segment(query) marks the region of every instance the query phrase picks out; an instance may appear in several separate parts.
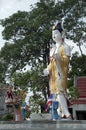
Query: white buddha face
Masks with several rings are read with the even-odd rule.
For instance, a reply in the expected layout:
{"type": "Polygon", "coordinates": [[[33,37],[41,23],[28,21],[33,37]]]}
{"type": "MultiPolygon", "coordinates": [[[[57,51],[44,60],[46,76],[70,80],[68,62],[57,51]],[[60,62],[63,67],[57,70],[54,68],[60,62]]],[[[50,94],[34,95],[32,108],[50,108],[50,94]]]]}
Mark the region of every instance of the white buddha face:
{"type": "Polygon", "coordinates": [[[57,30],[53,30],[52,33],[52,37],[53,41],[55,41],[57,43],[61,43],[62,41],[62,37],[61,33],[57,30]]]}

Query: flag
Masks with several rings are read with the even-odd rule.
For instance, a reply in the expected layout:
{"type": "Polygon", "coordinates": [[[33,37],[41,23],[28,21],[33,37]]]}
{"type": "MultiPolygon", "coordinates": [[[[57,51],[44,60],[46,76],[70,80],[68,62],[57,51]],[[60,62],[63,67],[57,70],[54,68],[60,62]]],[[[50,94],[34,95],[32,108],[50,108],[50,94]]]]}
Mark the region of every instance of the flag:
{"type": "Polygon", "coordinates": [[[46,111],[47,113],[50,107],[51,107],[53,102],[54,94],[51,94],[48,98],[47,102],[46,103],[46,111]]]}

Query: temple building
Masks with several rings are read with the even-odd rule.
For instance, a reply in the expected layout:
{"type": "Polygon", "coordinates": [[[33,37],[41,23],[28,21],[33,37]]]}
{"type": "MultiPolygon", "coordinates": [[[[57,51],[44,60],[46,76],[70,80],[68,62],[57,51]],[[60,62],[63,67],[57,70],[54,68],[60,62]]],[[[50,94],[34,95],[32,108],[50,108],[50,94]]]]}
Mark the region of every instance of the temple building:
{"type": "Polygon", "coordinates": [[[86,120],[86,76],[82,76],[78,77],[75,77],[74,82],[75,86],[77,89],[79,93],[79,98],[78,99],[73,101],[73,106],[72,104],[69,108],[71,112],[72,113],[74,118],[77,120],[86,120]]]}

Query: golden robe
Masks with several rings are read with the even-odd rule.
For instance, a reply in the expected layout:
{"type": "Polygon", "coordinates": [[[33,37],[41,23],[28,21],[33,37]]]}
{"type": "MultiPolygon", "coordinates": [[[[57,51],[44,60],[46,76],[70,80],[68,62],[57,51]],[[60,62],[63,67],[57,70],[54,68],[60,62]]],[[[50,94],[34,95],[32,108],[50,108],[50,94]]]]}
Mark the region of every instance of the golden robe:
{"type": "Polygon", "coordinates": [[[61,92],[66,93],[67,85],[67,78],[68,72],[69,60],[69,56],[66,55],[64,45],[62,44],[59,48],[55,57],[56,58],[52,57],[50,60],[50,63],[47,67],[48,70],[50,75],[50,82],[49,80],[50,92],[56,94],[57,94],[61,92]]]}

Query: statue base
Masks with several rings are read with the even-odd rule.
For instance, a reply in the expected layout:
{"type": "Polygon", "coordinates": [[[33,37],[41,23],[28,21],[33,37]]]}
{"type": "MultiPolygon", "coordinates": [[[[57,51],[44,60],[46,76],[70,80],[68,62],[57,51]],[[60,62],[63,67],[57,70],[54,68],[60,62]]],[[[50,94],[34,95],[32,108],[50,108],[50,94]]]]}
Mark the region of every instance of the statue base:
{"type": "Polygon", "coordinates": [[[49,113],[32,113],[30,116],[30,118],[32,121],[35,120],[52,120],[52,115],[49,113]]]}

